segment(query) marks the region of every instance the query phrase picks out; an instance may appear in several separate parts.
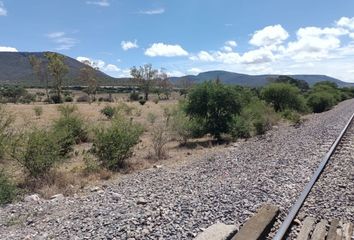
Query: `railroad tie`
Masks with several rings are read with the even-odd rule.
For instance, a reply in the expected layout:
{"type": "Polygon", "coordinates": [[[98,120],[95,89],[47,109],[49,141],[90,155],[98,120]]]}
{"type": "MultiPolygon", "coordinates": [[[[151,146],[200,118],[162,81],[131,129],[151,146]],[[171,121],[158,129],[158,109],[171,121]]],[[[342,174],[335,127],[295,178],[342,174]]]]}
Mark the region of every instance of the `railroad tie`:
{"type": "Polygon", "coordinates": [[[308,240],[309,238],[309,236],[312,230],[316,220],[312,217],[308,217],[304,220],[303,225],[297,237],[297,240],[308,240]]]}
{"type": "Polygon", "coordinates": [[[321,220],[316,226],[311,238],[311,240],[325,240],[326,234],[326,227],[328,222],[325,220],[321,220]]]}

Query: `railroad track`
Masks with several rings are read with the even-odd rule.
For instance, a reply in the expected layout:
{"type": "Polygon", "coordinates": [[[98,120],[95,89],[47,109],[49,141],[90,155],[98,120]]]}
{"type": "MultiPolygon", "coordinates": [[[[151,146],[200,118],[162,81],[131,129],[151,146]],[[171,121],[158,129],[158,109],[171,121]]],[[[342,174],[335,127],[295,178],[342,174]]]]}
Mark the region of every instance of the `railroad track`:
{"type": "Polygon", "coordinates": [[[324,157],[315,172],[277,231],[272,240],[293,239],[343,239],[348,240],[352,239],[354,218],[354,113],[336,140],[335,140],[330,149],[324,157]]]}

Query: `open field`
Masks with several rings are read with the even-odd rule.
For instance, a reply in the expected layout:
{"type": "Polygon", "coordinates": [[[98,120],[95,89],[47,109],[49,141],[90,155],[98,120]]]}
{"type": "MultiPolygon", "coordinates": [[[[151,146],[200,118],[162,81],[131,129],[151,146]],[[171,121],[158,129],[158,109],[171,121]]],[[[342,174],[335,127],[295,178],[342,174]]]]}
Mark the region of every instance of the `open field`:
{"type": "MultiPolygon", "coordinates": [[[[156,159],[153,155],[152,136],[152,132],[155,126],[163,124],[164,118],[164,109],[169,108],[178,104],[177,99],[170,100],[160,101],[157,104],[151,101],[142,106],[137,102],[123,102],[133,110],[126,117],[137,123],[141,124],[145,130],[138,143],[133,150],[133,154],[127,161],[128,167],[117,173],[101,169],[100,171],[90,174],[85,174],[85,155],[91,147],[93,143],[82,143],[75,145],[74,150],[64,162],[59,164],[56,171],[57,175],[52,185],[46,185],[40,189],[36,189],[44,198],[48,198],[55,194],[62,193],[69,195],[79,192],[81,188],[104,184],[105,181],[118,178],[123,174],[138,171],[160,165],[178,165],[200,157],[208,153],[222,151],[226,145],[213,145],[210,138],[207,137],[191,140],[187,146],[181,146],[179,142],[171,135],[165,149],[167,155],[162,159],[156,159]],[[151,115],[155,116],[153,121],[151,115]]],[[[48,128],[60,117],[60,113],[58,109],[59,105],[39,103],[31,104],[5,104],[6,110],[14,116],[14,127],[18,129],[41,128],[48,128]],[[34,107],[40,107],[44,110],[41,116],[35,116],[34,107]]],[[[77,106],[77,113],[84,121],[89,128],[89,133],[94,127],[109,123],[109,121],[100,111],[106,106],[119,106],[127,96],[122,94],[117,94],[113,97],[119,102],[111,103],[67,103],[64,105],[73,105],[77,106]]],[[[0,162],[0,168],[4,168],[9,175],[14,177],[17,183],[21,184],[24,180],[21,168],[15,161],[6,159],[0,162]]]]}

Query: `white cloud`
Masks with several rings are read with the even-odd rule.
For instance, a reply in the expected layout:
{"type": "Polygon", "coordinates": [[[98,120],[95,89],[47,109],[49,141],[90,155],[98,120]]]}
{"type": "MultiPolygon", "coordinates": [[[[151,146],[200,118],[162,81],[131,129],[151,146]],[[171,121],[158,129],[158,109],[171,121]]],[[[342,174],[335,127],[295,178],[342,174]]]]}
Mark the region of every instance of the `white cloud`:
{"type": "Polygon", "coordinates": [[[137,43],[137,40],[134,40],[134,42],[130,41],[123,41],[121,42],[121,46],[124,51],[126,51],[130,49],[137,48],[139,47],[137,43]]]}
{"type": "Polygon", "coordinates": [[[111,5],[110,4],[108,0],[100,0],[98,1],[86,1],[87,4],[96,5],[103,7],[107,7],[111,5]]]}
{"type": "Polygon", "coordinates": [[[343,17],[341,18],[336,22],[337,26],[342,27],[348,28],[354,30],[354,17],[350,18],[346,17],[343,17]]]}
{"type": "Polygon", "coordinates": [[[198,68],[192,68],[187,71],[190,73],[196,75],[203,71],[202,69],[198,68]]]}
{"type": "Polygon", "coordinates": [[[240,57],[239,53],[235,52],[221,52],[219,51],[213,54],[213,55],[216,60],[216,61],[221,62],[227,64],[236,64],[240,62],[240,57]]]}
{"type": "Polygon", "coordinates": [[[212,62],[215,61],[215,58],[210,54],[206,51],[200,51],[197,55],[193,56],[190,57],[191,60],[196,61],[212,62]]]}
{"type": "Polygon", "coordinates": [[[349,34],[345,29],[332,28],[304,27],[306,28],[300,28],[297,32],[297,41],[289,42],[285,51],[288,56],[295,60],[303,61],[314,60],[320,60],[326,58],[335,57],[335,55],[332,51],[340,48],[341,42],[338,36],[349,34]]]}
{"type": "Polygon", "coordinates": [[[186,75],[182,72],[177,70],[171,70],[173,71],[168,71],[166,72],[167,76],[178,77],[180,77],[186,75]]]}
{"type": "Polygon", "coordinates": [[[1,0],[0,3],[0,16],[7,16],[7,11],[5,7],[3,2],[1,0]]]}
{"type": "Polygon", "coordinates": [[[354,33],[351,33],[349,34],[350,38],[354,39],[354,33]]]}
{"type": "Polygon", "coordinates": [[[188,55],[188,52],[185,50],[179,45],[172,45],[161,43],[156,43],[152,44],[150,48],[149,48],[145,51],[145,55],[151,57],[161,56],[166,57],[186,56],[188,55]]]}
{"type": "Polygon", "coordinates": [[[230,40],[225,42],[225,46],[228,46],[233,48],[237,47],[237,45],[236,41],[230,40]]]}
{"type": "Polygon", "coordinates": [[[91,65],[99,68],[99,70],[109,74],[113,74],[114,75],[121,72],[121,70],[119,67],[114,64],[106,64],[105,61],[98,59],[98,60],[82,56],[80,56],[75,59],[81,62],[88,61],[92,64],[91,65]]]}
{"type": "Polygon", "coordinates": [[[264,46],[276,45],[280,44],[288,38],[289,36],[288,32],[280,25],[275,25],[273,26],[268,26],[264,28],[261,30],[255,32],[249,42],[251,44],[259,47],[264,46]]]}
{"type": "Polygon", "coordinates": [[[0,46],[0,52],[18,52],[18,50],[16,48],[4,46],[0,46]]]}
{"type": "Polygon", "coordinates": [[[51,32],[53,33],[48,33],[46,36],[59,46],[56,47],[56,50],[68,50],[75,46],[78,42],[78,40],[71,37],[68,37],[66,33],[64,32],[51,32]]]}
{"type": "Polygon", "coordinates": [[[269,49],[265,48],[260,48],[258,49],[249,51],[243,54],[241,58],[241,63],[250,64],[255,64],[271,62],[275,60],[275,56],[273,54],[269,49]]]}
{"type": "Polygon", "coordinates": [[[155,15],[162,14],[166,11],[165,10],[164,8],[157,8],[159,9],[154,9],[142,11],[143,10],[139,11],[139,14],[151,15],[155,15]]]}

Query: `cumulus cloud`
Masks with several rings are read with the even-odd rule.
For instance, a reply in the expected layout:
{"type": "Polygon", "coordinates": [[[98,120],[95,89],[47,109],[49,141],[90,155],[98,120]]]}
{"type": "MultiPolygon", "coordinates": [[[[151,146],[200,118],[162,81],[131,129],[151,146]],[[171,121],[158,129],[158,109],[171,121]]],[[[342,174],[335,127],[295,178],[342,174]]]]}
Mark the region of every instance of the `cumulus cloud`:
{"type": "Polygon", "coordinates": [[[142,11],[144,10],[139,11],[139,14],[150,15],[155,15],[162,14],[166,11],[165,10],[164,8],[160,8],[156,9],[146,10],[142,11]]]}
{"type": "Polygon", "coordinates": [[[97,1],[86,1],[87,4],[93,5],[97,5],[102,7],[106,7],[110,6],[110,4],[108,0],[101,0],[97,1]]]}
{"type": "Polygon", "coordinates": [[[283,43],[289,36],[288,32],[280,25],[275,25],[273,26],[268,26],[264,28],[261,30],[256,31],[253,35],[249,43],[255,46],[261,47],[262,46],[277,45],[283,43]]]}
{"type": "Polygon", "coordinates": [[[286,52],[292,59],[299,60],[308,60],[310,59],[315,60],[319,60],[325,58],[334,57],[334,54],[330,55],[331,51],[338,49],[340,47],[341,43],[339,36],[348,34],[348,31],[343,29],[333,28],[304,27],[306,28],[300,28],[297,32],[297,41],[289,42],[287,47],[286,52]]]}
{"type": "Polygon", "coordinates": [[[224,45],[221,49],[223,51],[228,52],[232,52],[233,50],[237,45],[237,43],[235,41],[231,40],[227,41],[226,41],[224,45]]]}
{"type": "Polygon", "coordinates": [[[134,42],[130,41],[123,41],[121,42],[121,46],[124,51],[126,51],[130,49],[137,48],[139,47],[137,43],[137,40],[134,40],[134,42]]]}
{"type": "Polygon", "coordinates": [[[7,11],[3,2],[1,0],[0,2],[0,16],[7,16],[7,11]]]}
{"type": "Polygon", "coordinates": [[[18,52],[18,50],[16,48],[4,46],[0,46],[0,52],[18,52]]]}
{"type": "Polygon", "coordinates": [[[56,50],[68,50],[75,46],[78,42],[78,40],[74,38],[70,37],[69,38],[65,32],[51,32],[53,33],[48,33],[46,36],[59,46],[56,47],[56,50]]]}
{"type": "Polygon", "coordinates": [[[80,56],[75,59],[81,62],[85,62],[86,61],[90,62],[91,66],[94,66],[99,68],[99,70],[105,72],[109,74],[116,73],[120,73],[121,69],[117,66],[113,64],[106,64],[105,61],[98,59],[93,59],[88,57],[80,56]]]}
{"type": "Polygon", "coordinates": [[[153,57],[161,56],[166,57],[186,56],[188,55],[188,52],[185,50],[179,45],[172,45],[161,43],[153,43],[150,48],[146,49],[145,54],[146,56],[153,57]]]}
{"type": "Polygon", "coordinates": [[[350,18],[347,17],[343,17],[339,19],[336,23],[337,26],[347,28],[354,30],[354,17],[350,18]]]}
{"type": "Polygon", "coordinates": [[[194,61],[198,61],[211,62],[215,61],[215,58],[210,54],[206,51],[200,51],[197,55],[191,56],[190,59],[194,61]]]}
{"type": "Polygon", "coordinates": [[[275,56],[273,55],[272,51],[266,48],[260,48],[258,49],[249,51],[243,54],[241,58],[241,63],[250,64],[255,64],[271,62],[275,60],[275,56]]]}

